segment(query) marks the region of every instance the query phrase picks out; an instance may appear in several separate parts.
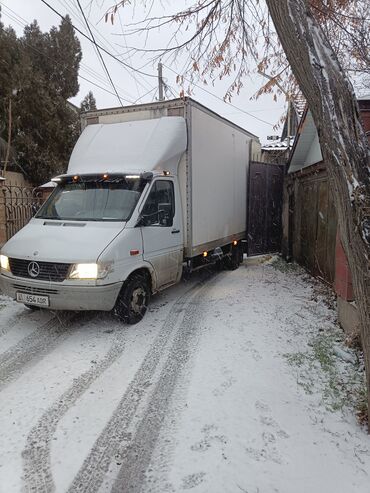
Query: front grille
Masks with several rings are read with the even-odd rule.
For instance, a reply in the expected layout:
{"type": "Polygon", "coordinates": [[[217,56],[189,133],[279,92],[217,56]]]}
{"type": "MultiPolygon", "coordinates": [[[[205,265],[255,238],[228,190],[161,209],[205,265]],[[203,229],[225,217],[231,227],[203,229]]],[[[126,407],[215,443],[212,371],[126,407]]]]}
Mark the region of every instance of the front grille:
{"type": "Polygon", "coordinates": [[[22,284],[13,284],[13,288],[17,291],[19,291],[24,292],[28,294],[39,295],[45,295],[58,294],[59,291],[54,289],[40,288],[33,287],[21,285],[22,284]]]}
{"type": "Polygon", "coordinates": [[[70,266],[70,264],[63,263],[43,262],[37,262],[21,259],[11,258],[9,259],[10,267],[11,271],[14,276],[38,280],[58,282],[61,282],[65,280],[70,266]],[[35,276],[31,276],[29,272],[29,264],[37,264],[36,269],[34,269],[34,272],[38,270],[38,274],[35,276]]]}

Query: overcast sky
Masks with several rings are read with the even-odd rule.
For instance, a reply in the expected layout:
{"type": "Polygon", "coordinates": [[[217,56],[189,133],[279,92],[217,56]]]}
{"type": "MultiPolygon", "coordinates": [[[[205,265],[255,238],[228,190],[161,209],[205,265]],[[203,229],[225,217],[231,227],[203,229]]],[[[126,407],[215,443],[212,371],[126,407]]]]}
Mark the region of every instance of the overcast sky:
{"type": "MultiPolygon", "coordinates": [[[[232,103],[236,108],[221,101],[229,81],[220,81],[214,86],[210,85],[204,88],[214,95],[205,92],[201,87],[193,87],[193,98],[260,137],[261,141],[265,143],[267,135],[278,135],[281,131],[272,129],[284,111],[285,100],[274,102],[271,96],[265,96],[256,101],[250,101],[251,97],[262,83],[260,76],[253,80],[247,79],[240,95],[233,98],[232,103]]],[[[142,69],[147,75],[142,75],[129,69],[103,53],[104,60],[123,103],[127,104],[149,102],[158,97],[157,84],[157,66],[141,54],[126,56],[122,59],[127,65],[142,69]]],[[[120,104],[99,61],[93,45],[76,32],[81,42],[83,57],[80,69],[80,93],[70,101],[78,105],[89,90],[92,90],[97,101],[97,108],[114,107],[120,104]]],[[[144,44],[143,36],[137,37],[122,36],[122,26],[118,16],[114,25],[104,22],[103,16],[108,7],[115,3],[114,0],[79,0],[90,23],[97,42],[119,58],[127,45],[140,47],[144,44]]],[[[60,17],[39,0],[0,0],[2,7],[2,19],[5,25],[11,24],[20,36],[25,25],[36,18],[42,30],[47,31],[51,26],[60,24],[60,17]]],[[[76,0],[47,0],[50,5],[62,15],[69,14],[74,25],[88,34],[87,28],[80,13],[76,0]]],[[[168,98],[177,97],[181,89],[176,83],[176,74],[172,71],[176,66],[163,67],[164,80],[171,89],[167,94],[168,98]]],[[[155,42],[165,46],[171,33],[164,31],[155,34],[155,42]]],[[[178,0],[174,2],[169,2],[164,6],[168,8],[170,3],[180,9],[185,0],[178,0]]],[[[155,8],[159,14],[163,10],[163,3],[157,0],[155,8]]],[[[140,3],[136,2],[136,16],[140,17],[140,3]]],[[[121,10],[121,20],[125,18],[130,13],[121,10]]]]}

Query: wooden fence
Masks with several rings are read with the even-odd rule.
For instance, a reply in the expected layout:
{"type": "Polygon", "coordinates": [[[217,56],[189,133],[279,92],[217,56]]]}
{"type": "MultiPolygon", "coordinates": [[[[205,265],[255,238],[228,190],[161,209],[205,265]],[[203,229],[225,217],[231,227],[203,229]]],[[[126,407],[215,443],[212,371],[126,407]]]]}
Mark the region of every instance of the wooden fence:
{"type": "Polygon", "coordinates": [[[335,254],[337,219],[332,197],[329,186],[326,168],[322,162],[287,176],[284,188],[283,223],[283,240],[282,251],[284,256],[292,258],[305,267],[315,276],[319,277],[332,284],[335,277],[335,254]]]}

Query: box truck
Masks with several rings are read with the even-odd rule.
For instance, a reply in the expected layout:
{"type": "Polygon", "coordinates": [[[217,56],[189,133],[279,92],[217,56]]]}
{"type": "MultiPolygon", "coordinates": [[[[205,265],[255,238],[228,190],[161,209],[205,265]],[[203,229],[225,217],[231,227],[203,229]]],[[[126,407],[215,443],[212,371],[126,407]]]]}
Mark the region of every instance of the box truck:
{"type": "Polygon", "coordinates": [[[125,107],[87,112],[82,117],[82,132],[70,157],[67,173],[52,179],[57,185],[51,195],[28,224],[6,243],[1,252],[1,282],[3,292],[31,308],[40,307],[55,310],[113,310],[126,323],[136,323],[144,316],[150,296],[178,282],[184,271],[190,272],[214,262],[234,270],[242,260],[241,242],[246,236],[247,175],[250,156],[259,146],[258,138],[191,99],[186,98],[125,107]]]}

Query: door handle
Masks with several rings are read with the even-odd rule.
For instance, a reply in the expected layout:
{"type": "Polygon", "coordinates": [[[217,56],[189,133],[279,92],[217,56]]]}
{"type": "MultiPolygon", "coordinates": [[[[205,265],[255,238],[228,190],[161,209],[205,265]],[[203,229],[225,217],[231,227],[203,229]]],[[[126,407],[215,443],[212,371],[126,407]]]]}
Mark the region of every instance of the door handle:
{"type": "Polygon", "coordinates": [[[178,229],[174,229],[170,232],[173,234],[178,233],[180,233],[180,230],[178,229]]]}

